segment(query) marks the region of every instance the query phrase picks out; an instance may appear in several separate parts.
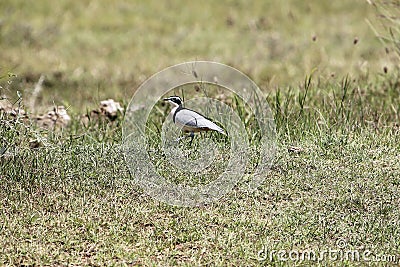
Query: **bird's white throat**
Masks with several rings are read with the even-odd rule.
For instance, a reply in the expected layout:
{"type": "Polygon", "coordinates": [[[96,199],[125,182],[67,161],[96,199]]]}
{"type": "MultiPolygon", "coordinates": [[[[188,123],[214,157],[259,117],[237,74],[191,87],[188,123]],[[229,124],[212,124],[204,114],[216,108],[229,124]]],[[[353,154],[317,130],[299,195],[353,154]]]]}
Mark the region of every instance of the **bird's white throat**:
{"type": "Polygon", "coordinates": [[[174,113],[175,113],[179,106],[175,105],[172,109],[170,113],[171,113],[172,116],[174,113]]]}

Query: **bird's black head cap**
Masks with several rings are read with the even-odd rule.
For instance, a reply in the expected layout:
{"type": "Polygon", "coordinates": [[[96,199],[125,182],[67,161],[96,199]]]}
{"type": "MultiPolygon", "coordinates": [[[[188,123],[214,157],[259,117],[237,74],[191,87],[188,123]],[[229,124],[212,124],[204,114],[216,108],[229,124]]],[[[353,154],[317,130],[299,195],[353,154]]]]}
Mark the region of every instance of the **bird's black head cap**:
{"type": "Polygon", "coordinates": [[[180,106],[182,105],[182,99],[178,96],[171,96],[169,97],[164,99],[164,101],[169,101],[174,103],[180,106]]]}

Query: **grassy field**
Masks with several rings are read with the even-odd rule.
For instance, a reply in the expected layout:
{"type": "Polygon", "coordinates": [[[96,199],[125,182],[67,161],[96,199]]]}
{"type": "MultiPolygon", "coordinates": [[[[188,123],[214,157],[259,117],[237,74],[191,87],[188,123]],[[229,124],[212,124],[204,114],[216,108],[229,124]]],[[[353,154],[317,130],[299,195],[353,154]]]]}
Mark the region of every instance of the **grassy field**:
{"type": "MultiPolygon", "coordinates": [[[[380,34],[390,35],[390,31],[381,27],[378,14],[372,5],[362,1],[258,1],[251,5],[244,1],[209,2],[157,1],[142,2],[126,1],[41,1],[30,5],[25,1],[0,1],[1,95],[16,106],[31,103],[34,86],[44,74],[43,87],[28,112],[36,115],[55,105],[65,105],[73,120],[64,130],[49,131],[0,113],[0,265],[189,266],[280,266],[400,264],[400,76],[395,46],[380,42],[371,26],[380,34]],[[97,106],[100,100],[112,97],[126,106],[138,86],[152,74],[170,65],[193,60],[213,60],[231,65],[246,73],[260,86],[274,115],[277,137],[276,157],[262,187],[250,194],[238,187],[216,203],[193,208],[170,206],[152,199],[134,182],[123,157],[121,144],[123,119],[83,126],[78,119],[80,115],[97,106]],[[342,257],[336,252],[331,257],[322,251],[358,251],[360,260],[342,257]],[[321,260],[302,261],[295,258],[309,249],[315,251],[321,260]],[[39,149],[29,147],[33,139],[41,142],[39,149]]],[[[158,136],[150,136],[149,153],[159,172],[170,175],[175,182],[197,179],[175,169],[158,150],[158,136]]],[[[153,110],[150,130],[156,134],[170,109],[160,102],[153,110]]],[[[189,150],[198,150],[201,138],[196,138],[193,147],[183,147],[189,150]]],[[[234,103],[234,97],[226,96],[225,103],[234,103]]],[[[217,165],[213,171],[220,173],[224,165],[217,165]]],[[[218,139],[222,150],[226,149],[222,139],[218,139]]],[[[201,92],[192,91],[193,96],[203,96],[201,92]]],[[[239,118],[246,120],[244,112],[239,118]]]]}

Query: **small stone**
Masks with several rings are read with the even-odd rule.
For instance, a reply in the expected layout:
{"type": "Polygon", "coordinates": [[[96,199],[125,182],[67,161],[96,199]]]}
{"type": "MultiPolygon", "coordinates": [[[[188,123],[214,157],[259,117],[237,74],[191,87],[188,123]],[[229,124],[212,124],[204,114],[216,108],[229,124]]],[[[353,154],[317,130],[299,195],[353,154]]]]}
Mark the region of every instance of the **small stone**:
{"type": "Polygon", "coordinates": [[[300,147],[293,146],[289,146],[288,148],[288,152],[294,153],[298,154],[304,151],[304,149],[300,147]]]}

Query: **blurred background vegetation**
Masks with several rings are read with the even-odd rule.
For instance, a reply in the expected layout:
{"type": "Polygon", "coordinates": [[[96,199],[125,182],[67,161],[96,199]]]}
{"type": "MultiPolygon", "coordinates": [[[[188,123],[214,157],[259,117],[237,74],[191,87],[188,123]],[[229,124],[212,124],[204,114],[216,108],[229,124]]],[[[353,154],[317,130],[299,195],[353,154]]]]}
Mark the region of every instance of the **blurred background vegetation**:
{"type": "Polygon", "coordinates": [[[374,6],[366,1],[280,1],[276,0],[248,2],[239,0],[221,1],[75,1],[64,0],[56,1],[45,0],[41,1],[3,0],[0,4],[0,72],[4,77],[8,73],[16,74],[9,92],[1,92],[13,98],[16,90],[22,91],[25,98],[29,97],[40,76],[45,74],[44,89],[36,101],[39,110],[53,105],[63,104],[74,110],[79,111],[96,106],[99,100],[107,98],[129,101],[136,88],[147,78],[163,68],[186,61],[201,60],[211,60],[231,65],[248,74],[266,92],[285,86],[297,86],[303,82],[305,76],[313,73],[321,80],[335,79],[348,74],[357,78],[392,70],[396,62],[392,48],[382,45],[370,25],[376,25],[379,17],[374,6]]]}
{"type": "MultiPolygon", "coordinates": [[[[71,117],[70,126],[59,131],[37,127],[22,115],[0,114],[0,264],[23,266],[43,265],[144,266],[234,266],[285,265],[276,258],[267,262],[259,262],[256,255],[260,249],[282,250],[335,249],[339,241],[346,241],[346,249],[368,250],[376,255],[396,255],[399,264],[400,224],[400,89],[399,57],[400,53],[400,1],[372,0],[247,1],[241,0],[219,1],[49,1],[0,0],[0,101],[5,94],[16,108],[22,103],[31,114],[46,112],[59,123],[54,106],[64,105],[71,117]],[[126,106],[138,86],[153,74],[171,65],[192,60],[212,60],[231,65],[249,75],[262,89],[274,115],[277,133],[276,160],[259,190],[249,194],[237,188],[218,202],[196,209],[166,206],[146,195],[134,182],[120,149],[122,116],[114,120],[97,119],[102,113],[98,109],[100,100],[112,98],[126,106]],[[91,117],[78,117],[86,111],[91,117]]],[[[193,176],[172,169],[159,146],[159,133],[169,108],[160,103],[154,107],[149,123],[149,154],[160,173],[175,172],[178,183],[193,176]]],[[[245,106],[239,101],[232,104],[248,127],[252,117],[247,116],[245,106]]],[[[328,260],[317,264],[356,266],[367,262],[340,262],[328,260]]],[[[222,172],[224,165],[213,165],[209,176],[222,172]]],[[[316,262],[292,262],[302,267],[316,262]]],[[[259,154],[254,152],[249,162],[255,163],[259,154]]],[[[203,93],[194,86],[194,95],[203,93]]]]}

